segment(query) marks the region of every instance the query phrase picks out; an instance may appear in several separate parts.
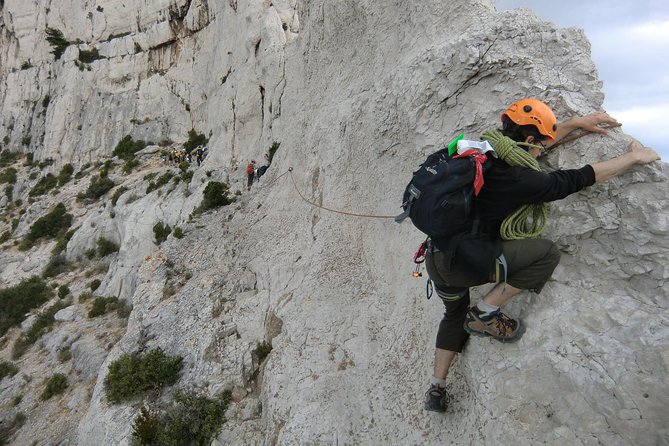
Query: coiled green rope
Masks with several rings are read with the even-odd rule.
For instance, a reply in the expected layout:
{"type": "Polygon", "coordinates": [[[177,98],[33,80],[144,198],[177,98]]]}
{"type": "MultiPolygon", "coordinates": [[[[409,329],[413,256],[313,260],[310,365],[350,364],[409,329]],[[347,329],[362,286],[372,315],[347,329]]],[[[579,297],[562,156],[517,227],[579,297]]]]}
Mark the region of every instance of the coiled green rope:
{"type": "MultiPolygon", "coordinates": [[[[525,204],[504,219],[500,229],[500,235],[503,240],[515,240],[531,238],[537,238],[543,231],[546,225],[548,213],[547,203],[525,204]]],[[[536,159],[518,145],[526,145],[532,147],[540,147],[529,144],[516,142],[496,130],[490,130],[483,134],[482,139],[488,141],[494,148],[497,154],[509,165],[527,167],[537,171],[541,170],[536,159]]]]}

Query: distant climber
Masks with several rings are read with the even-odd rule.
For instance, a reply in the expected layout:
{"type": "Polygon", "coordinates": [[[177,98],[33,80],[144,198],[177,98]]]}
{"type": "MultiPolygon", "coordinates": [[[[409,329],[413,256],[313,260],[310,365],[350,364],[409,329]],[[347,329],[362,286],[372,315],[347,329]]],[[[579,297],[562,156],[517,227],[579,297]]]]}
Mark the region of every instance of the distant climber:
{"type": "Polygon", "coordinates": [[[630,144],[626,153],[612,159],[575,169],[558,170],[548,173],[541,172],[535,159],[543,149],[576,129],[605,134],[600,124],[617,125],[616,121],[605,113],[600,112],[570,119],[558,125],[552,109],[537,99],[524,99],[510,105],[501,117],[503,129],[485,132],[482,139],[490,144],[494,150],[484,154],[483,185],[474,200],[479,216],[477,230],[473,225],[463,234],[446,239],[430,238],[425,259],[428,274],[446,309],[437,333],[433,375],[430,387],[425,396],[424,409],[443,413],[447,409],[448,397],[445,388],[447,374],[456,353],[461,352],[470,334],[491,337],[502,342],[518,340],[524,331],[523,323],[504,314],[499,308],[512,297],[524,290],[540,292],[560,261],[560,253],[553,241],[537,238],[525,231],[506,225],[517,210],[528,204],[530,211],[542,212],[543,203],[563,198],[595,183],[604,181],[625,171],[635,165],[647,164],[660,159],[657,153],[635,141],[630,144]],[[470,307],[469,287],[488,283],[497,283],[476,306],[470,307]],[[476,274],[477,270],[489,273],[476,274]]]}
{"type": "Polygon", "coordinates": [[[263,165],[258,168],[256,174],[256,181],[259,181],[260,179],[265,173],[268,168],[268,166],[267,165],[263,165]]]}
{"type": "Polygon", "coordinates": [[[256,172],[256,167],[255,160],[252,160],[247,166],[247,189],[249,192],[253,183],[256,172]]]}
{"type": "Polygon", "coordinates": [[[196,150],[196,160],[199,168],[199,165],[200,167],[202,160],[203,162],[204,150],[200,145],[196,150]]]}

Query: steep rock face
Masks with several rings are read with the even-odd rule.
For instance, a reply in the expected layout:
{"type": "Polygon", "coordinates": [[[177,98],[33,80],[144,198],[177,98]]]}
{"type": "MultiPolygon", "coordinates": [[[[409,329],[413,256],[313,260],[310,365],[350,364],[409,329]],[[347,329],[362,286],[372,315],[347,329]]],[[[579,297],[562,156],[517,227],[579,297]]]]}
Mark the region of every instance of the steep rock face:
{"type": "MultiPolygon", "coordinates": [[[[272,141],[282,142],[267,176],[236,204],[187,224],[187,215],[198,202],[203,174],[194,177],[191,197],[181,192],[127,203],[121,198],[113,220],[104,206],[80,216],[83,225],[68,245],[68,255],[76,257],[104,233],[122,246],[100,289],[132,300],[134,307],[126,332],[103,362],[88,409],[71,441],[80,444],[128,444],[137,406],[107,404],[101,387],[109,364],[123,353],[156,347],[184,356],[186,367],[178,385],[211,394],[233,386],[237,400],[217,441],[222,444],[443,444],[501,443],[650,444],[667,442],[664,411],[668,404],[667,318],[668,188],[665,165],[646,166],[553,204],[546,236],[559,242],[564,259],[541,296],[523,294],[508,305],[508,313],[523,317],[529,328],[519,344],[505,345],[473,338],[448,377],[452,403],[445,417],[423,412],[422,397],[431,372],[434,335],[443,309],[440,302],[424,299],[424,282],[410,278],[411,254],[422,238],[409,224],[327,212],[301,200],[298,191],[315,204],[359,214],[392,215],[398,211],[401,192],[412,170],[430,153],[461,131],[473,138],[497,124],[502,108],[516,97],[534,96],[545,99],[562,118],[599,109],[603,99],[584,33],[542,23],[526,10],[496,14],[490,1],[413,1],[395,5],[376,2],[262,2],[258,1],[126,2],[91,3],[66,5],[26,4],[6,0],[2,10],[0,134],[16,146],[27,136],[37,157],[77,163],[110,154],[121,136],[182,140],[192,127],[212,137],[205,167],[240,189],[245,176],[237,167],[263,155],[272,141]],[[51,63],[48,46],[32,32],[43,29],[45,25],[60,28],[69,40],[79,39],[98,48],[103,58],[78,68],[78,48],[71,44],[59,62],[51,63]],[[150,228],[157,219],[185,225],[186,238],[169,241],[153,254],[150,228]],[[252,353],[260,341],[272,341],[273,351],[262,365],[252,353]],[[193,275],[167,299],[162,290],[174,281],[175,276],[193,275]],[[33,67],[19,69],[29,56],[33,67]]],[[[551,153],[541,162],[545,169],[576,167],[621,153],[630,137],[613,130],[608,137],[586,136],[551,153]]],[[[12,268],[26,270],[31,257],[12,256],[12,268]]],[[[99,364],[101,349],[85,349],[99,364]]],[[[137,178],[132,185],[138,191],[146,185],[137,178]]]]}

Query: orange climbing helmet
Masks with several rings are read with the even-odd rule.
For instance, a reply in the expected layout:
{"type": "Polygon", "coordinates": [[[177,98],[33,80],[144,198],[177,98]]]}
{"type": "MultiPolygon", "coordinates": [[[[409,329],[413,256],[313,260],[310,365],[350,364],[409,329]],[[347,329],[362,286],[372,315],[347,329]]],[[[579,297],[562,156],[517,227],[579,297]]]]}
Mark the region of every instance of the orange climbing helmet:
{"type": "Polygon", "coordinates": [[[513,122],[518,125],[532,125],[538,130],[540,134],[544,136],[551,141],[555,141],[557,133],[557,120],[553,112],[548,105],[536,99],[529,98],[520,100],[510,105],[501,117],[502,121],[505,115],[513,122]]]}

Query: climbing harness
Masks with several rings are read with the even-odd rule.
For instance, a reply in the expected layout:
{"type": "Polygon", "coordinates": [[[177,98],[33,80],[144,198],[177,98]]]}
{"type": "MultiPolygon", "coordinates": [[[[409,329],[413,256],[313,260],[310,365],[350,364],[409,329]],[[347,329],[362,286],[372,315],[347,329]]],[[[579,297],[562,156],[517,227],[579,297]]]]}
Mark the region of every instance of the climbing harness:
{"type": "Polygon", "coordinates": [[[420,245],[418,249],[415,253],[413,257],[413,262],[416,264],[415,269],[412,274],[413,277],[416,278],[422,277],[422,274],[420,270],[421,265],[425,260],[425,256],[427,249],[427,244],[428,238],[420,245]]]}
{"type": "MultiPolygon", "coordinates": [[[[413,262],[416,264],[415,269],[412,273],[413,278],[418,278],[422,277],[421,266],[425,261],[425,257],[428,247],[429,236],[419,247],[415,253],[413,257],[413,262]]],[[[433,293],[433,287],[431,279],[428,277],[426,284],[426,296],[429,301],[433,293]]]]}

